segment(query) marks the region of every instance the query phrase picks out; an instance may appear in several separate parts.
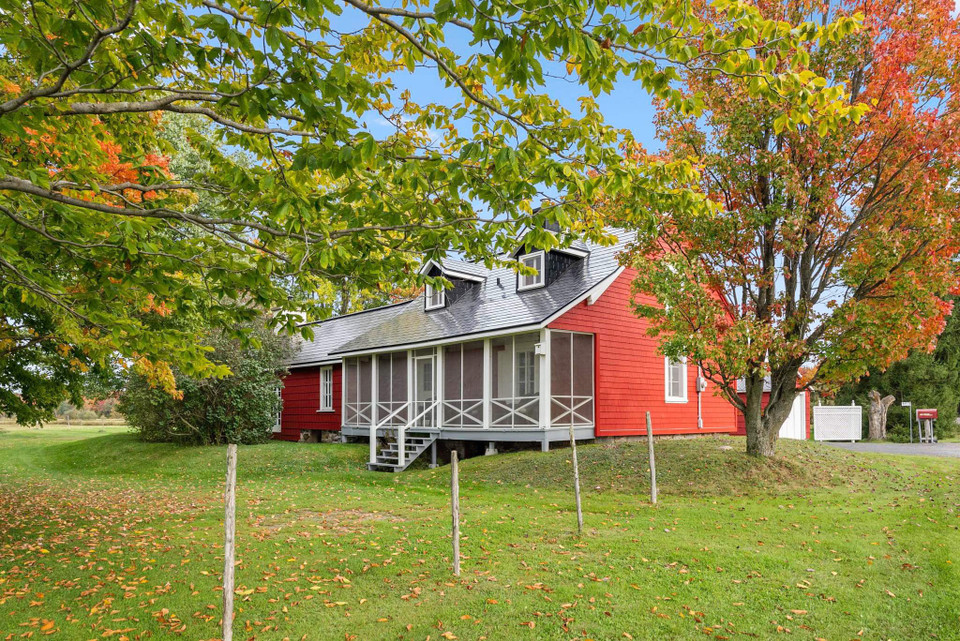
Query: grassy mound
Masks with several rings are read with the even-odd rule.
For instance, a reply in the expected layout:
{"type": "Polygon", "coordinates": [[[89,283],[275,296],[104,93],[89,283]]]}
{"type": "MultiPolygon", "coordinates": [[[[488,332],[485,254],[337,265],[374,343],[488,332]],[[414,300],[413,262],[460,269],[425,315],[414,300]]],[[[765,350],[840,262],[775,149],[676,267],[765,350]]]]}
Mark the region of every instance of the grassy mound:
{"type": "MultiPolygon", "coordinates": [[[[817,488],[844,486],[865,488],[902,482],[902,474],[891,459],[865,456],[817,443],[784,440],[779,442],[777,458],[765,459],[747,456],[743,438],[723,437],[705,437],[689,439],[661,440],[655,443],[659,492],[671,495],[706,496],[793,492],[817,488]]],[[[649,492],[648,452],[646,442],[622,442],[583,445],[578,448],[581,484],[585,491],[635,494],[649,492]]],[[[487,483],[518,484],[539,488],[568,488],[572,477],[569,447],[545,453],[531,451],[470,460],[465,464],[470,476],[487,483]]]]}
{"type": "MultiPolygon", "coordinates": [[[[745,455],[743,438],[707,437],[657,441],[656,448],[659,490],[665,496],[729,496],[790,493],[841,486],[856,489],[902,486],[912,465],[900,459],[859,454],[812,442],[780,441],[777,458],[761,459],[745,455]]],[[[34,466],[67,477],[103,477],[122,476],[130,480],[188,479],[219,482],[223,473],[223,447],[192,447],[142,442],[132,433],[116,433],[51,444],[34,452],[34,466]]],[[[241,473],[245,479],[306,478],[358,482],[366,485],[395,484],[439,489],[447,483],[445,469],[430,470],[420,461],[415,469],[400,475],[372,474],[364,470],[368,451],[365,444],[308,445],[272,441],[262,445],[240,447],[241,473]]],[[[547,453],[528,451],[473,458],[463,462],[462,480],[476,486],[507,486],[566,492],[570,486],[572,473],[569,448],[559,448],[547,453]]],[[[584,444],[578,448],[582,489],[587,493],[615,493],[644,495],[650,491],[646,442],[584,444]]]]}

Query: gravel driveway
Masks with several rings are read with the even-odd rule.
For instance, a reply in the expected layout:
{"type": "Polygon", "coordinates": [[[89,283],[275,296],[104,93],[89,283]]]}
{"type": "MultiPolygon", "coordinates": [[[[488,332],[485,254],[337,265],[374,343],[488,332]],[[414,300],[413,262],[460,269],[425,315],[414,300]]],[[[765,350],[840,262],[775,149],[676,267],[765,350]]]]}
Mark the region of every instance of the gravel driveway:
{"type": "Polygon", "coordinates": [[[859,443],[827,442],[828,445],[852,451],[890,454],[897,455],[913,455],[960,458],[960,443],[937,443],[933,444],[905,443],[859,443]]]}

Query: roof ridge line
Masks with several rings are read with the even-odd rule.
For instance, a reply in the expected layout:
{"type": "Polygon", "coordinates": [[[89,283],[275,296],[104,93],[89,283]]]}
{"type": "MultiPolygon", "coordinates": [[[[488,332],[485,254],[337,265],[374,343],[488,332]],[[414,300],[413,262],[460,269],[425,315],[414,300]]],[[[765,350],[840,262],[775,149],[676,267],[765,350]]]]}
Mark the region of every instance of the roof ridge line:
{"type": "Polygon", "coordinates": [[[389,308],[407,304],[408,304],[418,299],[414,298],[394,303],[391,303],[372,308],[365,309],[329,317],[325,319],[305,322],[297,325],[297,327],[302,327],[312,325],[320,324],[334,320],[356,316],[370,312],[378,311],[389,308]]]}

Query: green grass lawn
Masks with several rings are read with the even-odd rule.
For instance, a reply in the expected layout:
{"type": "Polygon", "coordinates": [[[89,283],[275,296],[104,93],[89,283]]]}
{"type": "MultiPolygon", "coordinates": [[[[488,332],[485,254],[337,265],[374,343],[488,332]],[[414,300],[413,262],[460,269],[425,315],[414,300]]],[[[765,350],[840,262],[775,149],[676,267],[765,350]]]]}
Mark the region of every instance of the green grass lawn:
{"type": "MultiPolygon", "coordinates": [[[[480,639],[499,640],[732,638],[881,639],[960,639],[959,460],[858,455],[812,443],[782,442],[780,459],[756,462],[742,454],[743,440],[712,438],[658,442],[661,504],[649,505],[644,444],[592,445],[580,448],[586,532],[576,538],[568,450],[511,454],[466,460],[461,466],[463,574],[458,581],[451,574],[447,467],[392,475],[364,471],[365,445],[304,445],[277,443],[239,448],[236,639],[480,639]]],[[[141,443],[117,426],[4,430],[0,438],[0,639],[51,636],[66,639],[217,638],[219,634],[224,448],[187,448],[141,443]]]]}

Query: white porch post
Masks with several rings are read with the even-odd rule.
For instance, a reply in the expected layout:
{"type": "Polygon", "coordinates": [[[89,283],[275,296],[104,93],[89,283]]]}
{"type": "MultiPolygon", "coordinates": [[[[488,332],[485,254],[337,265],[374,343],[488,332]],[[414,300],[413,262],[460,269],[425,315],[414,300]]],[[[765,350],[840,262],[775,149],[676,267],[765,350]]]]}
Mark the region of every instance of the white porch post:
{"type": "Polygon", "coordinates": [[[413,395],[414,393],[414,374],[415,368],[413,354],[414,356],[414,350],[407,350],[407,415],[404,421],[409,421],[415,416],[414,401],[413,395]]]}
{"type": "Polygon", "coordinates": [[[483,428],[487,429],[491,427],[492,411],[492,407],[491,403],[492,395],[492,367],[491,358],[492,352],[490,339],[488,338],[483,340],[483,395],[482,412],[483,428]]]}
{"type": "Polygon", "coordinates": [[[438,429],[441,427],[440,422],[443,415],[444,387],[443,383],[444,377],[444,357],[443,359],[444,346],[441,345],[435,348],[435,364],[434,368],[435,382],[435,389],[434,400],[436,404],[434,411],[434,417],[433,426],[438,429]]]}
{"type": "MultiPolygon", "coordinates": [[[[374,402],[371,408],[371,423],[369,427],[369,455],[371,464],[376,464],[377,460],[377,441],[376,400],[376,390],[374,384],[375,380],[371,382],[371,398],[374,402]]],[[[376,358],[372,357],[371,369],[371,373],[375,378],[376,372],[376,358]]],[[[358,401],[359,399],[359,385],[360,367],[358,358],[357,364],[358,388],[358,401]]],[[[344,389],[347,386],[343,385],[344,389]]]]}
{"type": "Polygon", "coordinates": [[[541,348],[539,357],[539,374],[540,378],[539,383],[539,424],[542,429],[549,429],[551,422],[551,400],[550,396],[551,392],[550,385],[551,380],[550,367],[550,330],[545,328],[540,331],[540,340],[541,348]]]}
{"type": "Polygon", "coordinates": [[[379,385],[378,362],[378,356],[375,354],[371,356],[371,374],[372,378],[371,385],[371,400],[372,404],[371,411],[371,421],[372,425],[376,425],[378,422],[378,391],[379,385]]]}

